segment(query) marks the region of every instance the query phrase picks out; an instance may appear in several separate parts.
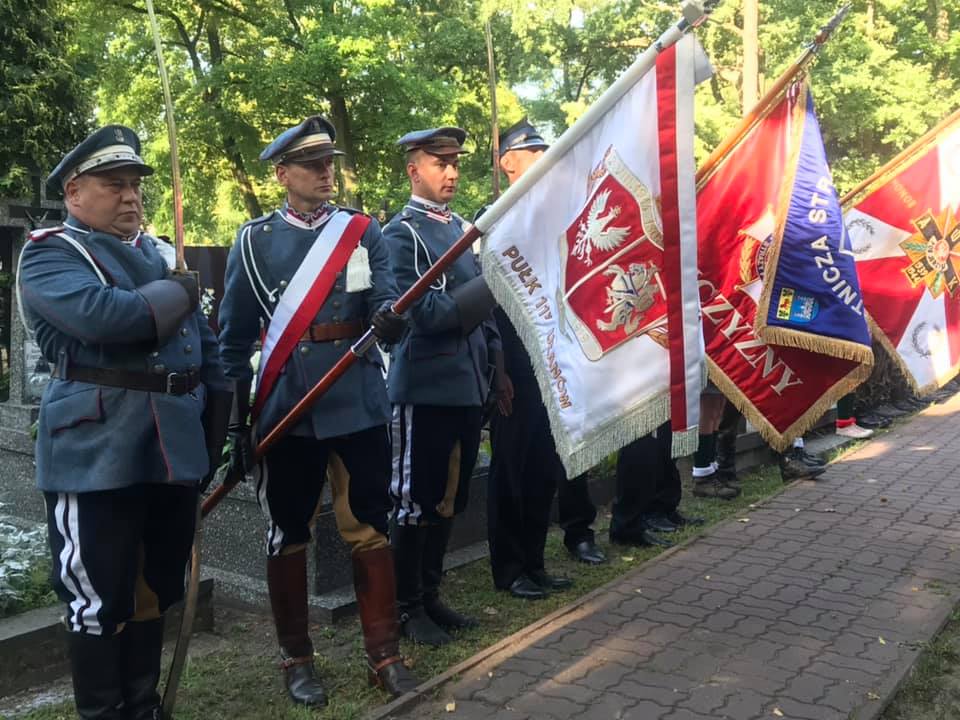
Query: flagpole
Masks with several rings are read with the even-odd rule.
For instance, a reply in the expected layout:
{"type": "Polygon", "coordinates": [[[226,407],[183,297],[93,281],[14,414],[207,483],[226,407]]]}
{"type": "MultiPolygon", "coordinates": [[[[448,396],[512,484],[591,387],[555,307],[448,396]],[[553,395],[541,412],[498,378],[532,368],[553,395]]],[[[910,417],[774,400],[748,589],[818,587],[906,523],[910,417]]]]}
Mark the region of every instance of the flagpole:
{"type": "Polygon", "coordinates": [[[491,105],[491,144],[492,166],[492,194],[495,202],[500,196],[499,142],[499,130],[498,107],[496,92],[497,86],[497,77],[494,53],[491,21],[489,17],[485,24],[485,35],[487,52],[489,88],[491,105]]]}
{"type": "Polygon", "coordinates": [[[706,181],[724,158],[740,143],[759,121],[766,117],[792,82],[805,72],[839,24],[843,21],[852,6],[848,3],[840,8],[835,14],[818,32],[813,41],[808,44],[794,63],[786,69],[757,103],[707,158],[697,171],[696,177],[698,190],[706,181]]]}
{"type": "MultiPolygon", "coordinates": [[[[428,291],[431,284],[488,229],[553,165],[652,67],[658,54],[675,43],[688,31],[700,23],[720,0],[687,0],[683,6],[681,19],[661,35],[571,128],[534,164],[442,255],[423,274],[393,305],[394,313],[403,314],[428,291]]],[[[374,347],[377,339],[371,327],[363,335],[264,438],[258,445],[253,455],[259,460],[275,442],[294,426],[319,398],[361,357],[374,347]]],[[[206,517],[243,478],[229,475],[204,501],[201,514],[206,517]]]]}
{"type": "Polygon", "coordinates": [[[867,188],[898,170],[900,166],[912,160],[922,152],[944,132],[954,124],[960,124],[960,107],[938,123],[930,130],[919,138],[841,198],[840,203],[844,207],[851,203],[867,188]]]}
{"type": "Polygon", "coordinates": [[[658,40],[639,56],[633,63],[573,125],[563,133],[560,137],[517,181],[512,183],[504,194],[477,220],[476,224],[482,233],[486,232],[586,134],[655,64],[657,56],[664,50],[673,45],[687,32],[699,24],[720,0],[688,0],[683,5],[681,19],[665,31],[658,40]]]}

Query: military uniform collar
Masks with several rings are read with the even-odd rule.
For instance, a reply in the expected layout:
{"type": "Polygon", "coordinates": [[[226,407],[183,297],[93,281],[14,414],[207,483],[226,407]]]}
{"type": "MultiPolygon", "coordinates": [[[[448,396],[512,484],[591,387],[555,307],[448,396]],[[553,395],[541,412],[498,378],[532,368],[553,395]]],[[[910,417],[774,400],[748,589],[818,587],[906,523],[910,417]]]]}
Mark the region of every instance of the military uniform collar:
{"type": "Polygon", "coordinates": [[[445,224],[451,222],[452,214],[447,204],[434,203],[416,195],[411,195],[406,207],[414,211],[425,215],[429,218],[445,224]]]}
{"type": "Polygon", "coordinates": [[[303,229],[317,229],[324,225],[337,210],[335,206],[325,204],[310,214],[306,215],[292,208],[286,201],[283,206],[277,212],[283,220],[292,226],[303,229]]]}
{"type": "Polygon", "coordinates": [[[96,232],[113,237],[133,247],[140,247],[141,242],[142,232],[139,231],[132,236],[126,238],[114,235],[110,233],[95,230],[69,214],[64,223],[64,227],[71,232],[84,236],[96,232]]]}

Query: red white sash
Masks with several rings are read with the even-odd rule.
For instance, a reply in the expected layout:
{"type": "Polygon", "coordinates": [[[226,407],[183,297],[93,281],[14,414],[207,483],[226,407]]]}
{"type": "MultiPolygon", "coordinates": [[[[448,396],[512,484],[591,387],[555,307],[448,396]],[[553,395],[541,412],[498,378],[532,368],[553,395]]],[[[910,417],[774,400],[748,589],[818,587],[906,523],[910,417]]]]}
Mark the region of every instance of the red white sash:
{"type": "Polygon", "coordinates": [[[284,365],[327,298],[339,272],[344,268],[370,222],[366,215],[337,212],[326,223],[278,302],[264,340],[259,366],[259,376],[252,415],[256,418],[273,387],[284,365]]]}

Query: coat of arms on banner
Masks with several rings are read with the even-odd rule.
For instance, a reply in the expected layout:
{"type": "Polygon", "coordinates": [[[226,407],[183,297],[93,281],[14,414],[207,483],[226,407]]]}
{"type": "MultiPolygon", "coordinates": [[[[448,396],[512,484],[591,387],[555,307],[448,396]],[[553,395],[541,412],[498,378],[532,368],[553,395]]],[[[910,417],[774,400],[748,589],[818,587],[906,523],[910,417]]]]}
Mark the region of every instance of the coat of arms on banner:
{"type": "Polygon", "coordinates": [[[957,270],[960,260],[960,226],[948,206],[938,217],[929,211],[912,221],[918,231],[899,245],[912,263],[902,270],[913,288],[917,287],[921,282],[925,284],[932,298],[937,299],[945,290],[951,297],[960,284],[960,275],[957,270]]]}
{"type": "Polygon", "coordinates": [[[561,325],[569,323],[586,357],[593,362],[631,338],[646,332],[665,321],[667,308],[666,294],[660,274],[663,267],[663,238],[659,208],[651,192],[624,164],[611,145],[599,166],[591,175],[586,202],[560,238],[561,255],[566,258],[563,268],[561,296],[557,305],[561,308],[561,325]]]}

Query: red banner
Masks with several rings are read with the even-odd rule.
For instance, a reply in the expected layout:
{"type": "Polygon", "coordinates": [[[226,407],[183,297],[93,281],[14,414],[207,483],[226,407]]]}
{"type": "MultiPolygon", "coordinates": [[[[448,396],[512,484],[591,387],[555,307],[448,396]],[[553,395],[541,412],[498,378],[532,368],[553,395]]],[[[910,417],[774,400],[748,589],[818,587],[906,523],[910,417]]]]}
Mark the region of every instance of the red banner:
{"type": "Polygon", "coordinates": [[[699,184],[697,200],[698,248],[703,327],[710,378],[750,421],[774,448],[784,450],[793,439],[811,427],[839,398],[865,379],[870,369],[860,364],[795,348],[766,344],[755,333],[757,304],[762,291],[766,257],[771,246],[780,204],[789,200],[782,195],[795,140],[790,127],[792,103],[786,95],[699,184]]]}

